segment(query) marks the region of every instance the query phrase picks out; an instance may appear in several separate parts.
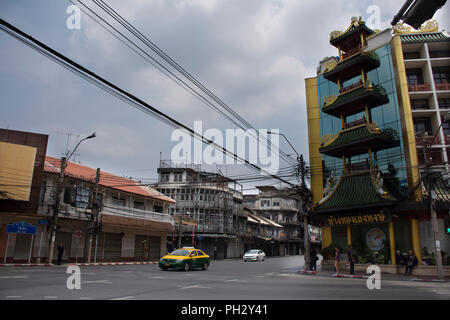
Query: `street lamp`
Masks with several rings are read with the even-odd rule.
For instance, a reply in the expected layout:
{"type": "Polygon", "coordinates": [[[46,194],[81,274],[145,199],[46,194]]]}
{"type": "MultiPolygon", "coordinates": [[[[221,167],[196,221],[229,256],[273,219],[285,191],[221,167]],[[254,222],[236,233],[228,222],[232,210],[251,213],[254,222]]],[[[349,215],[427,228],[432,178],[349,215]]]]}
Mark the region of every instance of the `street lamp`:
{"type": "Polygon", "coordinates": [[[56,227],[58,215],[59,210],[60,194],[64,181],[64,173],[67,163],[83,140],[91,139],[96,137],[96,132],[80,140],[76,146],[67,158],[62,156],[61,161],[61,166],[59,180],[57,188],[55,203],[53,210],[53,221],[51,225],[51,236],[50,245],[49,258],[48,263],[52,264],[54,247],[56,235],[56,227]]]}
{"type": "MultiPolygon", "coordinates": [[[[305,264],[305,269],[307,269],[310,264],[310,258],[309,253],[310,249],[309,240],[308,219],[307,212],[304,211],[302,207],[302,203],[299,202],[299,211],[303,213],[304,233],[304,248],[305,252],[304,256],[305,264]]],[[[283,133],[267,131],[268,134],[275,134],[283,136],[284,138],[295,152],[297,156],[298,167],[301,174],[302,183],[301,185],[303,192],[306,187],[305,180],[305,172],[303,156],[298,153],[290,142],[287,138],[283,133]]],[[[289,232],[288,234],[288,242],[289,240],[289,232]]],[[[304,199],[301,197],[302,201],[304,199]]]]}
{"type": "Polygon", "coordinates": [[[428,181],[428,185],[430,192],[430,213],[434,239],[434,246],[436,254],[436,264],[438,277],[441,281],[444,279],[442,258],[440,246],[440,242],[438,232],[438,224],[437,215],[435,209],[436,192],[432,189],[432,183],[430,177],[430,169],[431,165],[430,160],[428,156],[428,152],[432,145],[444,122],[450,120],[450,112],[447,112],[433,137],[433,138],[429,144],[426,143],[425,138],[423,141],[426,174],[428,181]]]}

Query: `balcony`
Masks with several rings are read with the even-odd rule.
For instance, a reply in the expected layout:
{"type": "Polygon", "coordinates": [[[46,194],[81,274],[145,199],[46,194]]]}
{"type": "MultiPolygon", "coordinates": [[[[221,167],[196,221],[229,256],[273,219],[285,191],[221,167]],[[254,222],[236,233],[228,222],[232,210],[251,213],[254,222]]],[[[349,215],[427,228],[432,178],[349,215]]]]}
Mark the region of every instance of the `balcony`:
{"type": "Polygon", "coordinates": [[[110,205],[106,206],[106,204],[103,208],[102,214],[107,215],[117,216],[129,218],[147,220],[159,222],[165,222],[174,225],[174,221],[173,217],[167,214],[150,211],[147,211],[133,208],[110,205]]]}
{"type": "Polygon", "coordinates": [[[435,87],[437,91],[446,91],[450,90],[450,86],[448,82],[444,80],[444,82],[442,83],[436,83],[435,81],[435,87]]]}
{"type": "Polygon", "coordinates": [[[421,92],[430,91],[430,86],[428,83],[420,84],[419,84],[415,83],[417,84],[408,85],[408,90],[411,92],[421,92]]]}
{"type": "Polygon", "coordinates": [[[368,47],[366,46],[362,47],[360,43],[358,46],[352,49],[348,50],[347,51],[342,53],[342,60],[344,60],[362,51],[363,51],[368,47]]]}
{"type": "Polygon", "coordinates": [[[354,121],[349,123],[345,123],[344,125],[344,129],[348,129],[354,127],[364,124],[368,123],[366,119],[364,115],[363,118],[359,120],[354,121]]]}
{"type": "Polygon", "coordinates": [[[416,136],[416,146],[423,146],[424,142],[427,145],[437,145],[439,144],[439,140],[437,135],[436,137],[430,136],[416,136]]]}

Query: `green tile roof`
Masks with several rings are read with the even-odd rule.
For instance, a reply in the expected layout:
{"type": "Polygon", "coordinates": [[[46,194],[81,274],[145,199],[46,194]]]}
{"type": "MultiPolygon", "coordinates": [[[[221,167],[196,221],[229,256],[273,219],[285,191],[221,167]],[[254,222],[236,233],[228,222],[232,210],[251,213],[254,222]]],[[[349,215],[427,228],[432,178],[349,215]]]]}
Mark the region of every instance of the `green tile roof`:
{"type": "Polygon", "coordinates": [[[366,105],[370,108],[376,107],[385,104],[389,102],[385,89],[381,85],[377,85],[369,88],[366,86],[362,86],[354,90],[352,90],[347,93],[340,94],[335,101],[328,105],[324,105],[322,109],[323,112],[334,116],[339,117],[341,112],[346,116],[358,113],[364,110],[364,106],[366,105]]]}
{"type": "Polygon", "coordinates": [[[372,176],[373,172],[369,170],[355,173],[345,174],[341,176],[332,192],[325,198],[320,201],[318,206],[315,207],[314,211],[319,213],[321,212],[340,211],[365,207],[381,206],[392,202],[396,199],[382,187],[378,187],[375,185],[376,181],[372,176]]]}
{"type": "Polygon", "coordinates": [[[360,24],[357,26],[352,26],[344,33],[337,37],[330,39],[330,44],[337,47],[338,43],[355,33],[359,33],[360,31],[364,32],[369,35],[376,33],[364,24],[360,24]]]}
{"type": "Polygon", "coordinates": [[[435,32],[431,33],[426,33],[408,34],[400,35],[401,39],[401,42],[405,44],[412,43],[416,43],[435,42],[450,41],[450,37],[445,36],[442,32],[435,32]]]}
{"type": "Polygon", "coordinates": [[[341,61],[337,64],[335,68],[329,71],[324,73],[323,76],[328,80],[335,82],[339,79],[343,82],[356,76],[361,73],[361,67],[364,67],[365,71],[368,72],[379,67],[380,63],[378,55],[374,52],[361,51],[351,57],[341,61]]]}
{"type": "Polygon", "coordinates": [[[397,136],[396,138],[392,132],[379,130],[375,123],[369,123],[348,129],[341,130],[335,138],[329,141],[319,148],[319,152],[336,157],[342,157],[342,155],[346,155],[350,156],[367,153],[369,148],[375,151],[386,149],[396,145],[397,136]]]}

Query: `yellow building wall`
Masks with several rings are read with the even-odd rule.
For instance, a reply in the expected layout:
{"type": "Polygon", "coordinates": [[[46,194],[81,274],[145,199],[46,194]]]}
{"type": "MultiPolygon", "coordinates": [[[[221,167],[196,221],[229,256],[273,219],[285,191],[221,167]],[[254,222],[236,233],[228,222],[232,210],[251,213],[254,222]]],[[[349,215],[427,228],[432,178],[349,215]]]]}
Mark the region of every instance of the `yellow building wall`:
{"type": "Polygon", "coordinates": [[[0,142],[0,192],[1,190],[0,198],[4,198],[23,201],[29,201],[37,149],[33,147],[3,142],[0,142]]]}

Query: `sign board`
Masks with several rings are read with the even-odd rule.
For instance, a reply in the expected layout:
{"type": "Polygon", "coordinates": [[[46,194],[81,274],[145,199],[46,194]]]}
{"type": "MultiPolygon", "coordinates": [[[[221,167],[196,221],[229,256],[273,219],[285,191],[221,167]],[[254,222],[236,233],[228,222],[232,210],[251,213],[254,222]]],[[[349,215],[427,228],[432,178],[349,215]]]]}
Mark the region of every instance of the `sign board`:
{"type": "Polygon", "coordinates": [[[7,233],[30,234],[36,234],[37,228],[37,227],[33,225],[26,222],[18,222],[14,224],[9,224],[6,229],[7,233]]]}
{"type": "Polygon", "coordinates": [[[363,213],[351,215],[343,215],[335,216],[331,215],[323,217],[323,221],[326,226],[338,226],[351,225],[370,224],[385,223],[391,221],[391,215],[385,213],[381,210],[380,212],[372,213],[363,213]]]}

